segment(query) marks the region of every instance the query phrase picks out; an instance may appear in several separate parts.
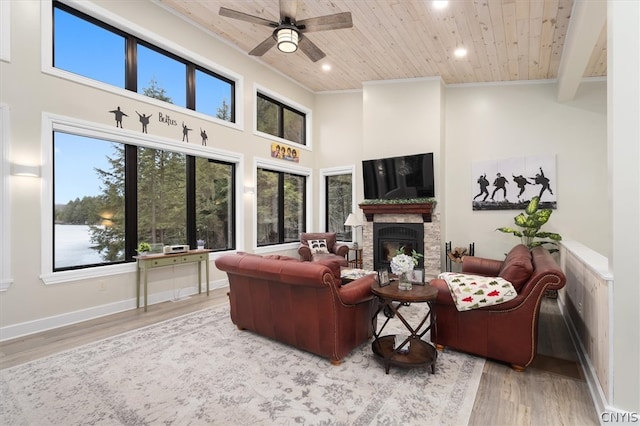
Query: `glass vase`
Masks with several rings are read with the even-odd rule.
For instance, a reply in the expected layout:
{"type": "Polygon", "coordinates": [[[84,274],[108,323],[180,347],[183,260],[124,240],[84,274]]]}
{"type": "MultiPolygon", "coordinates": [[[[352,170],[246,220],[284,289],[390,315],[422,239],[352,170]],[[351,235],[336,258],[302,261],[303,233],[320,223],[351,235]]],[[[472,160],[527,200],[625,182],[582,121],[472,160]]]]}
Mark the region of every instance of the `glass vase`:
{"type": "Polygon", "coordinates": [[[401,273],[399,279],[399,284],[398,286],[399,290],[411,290],[412,288],[412,282],[411,284],[409,273],[401,273]]]}

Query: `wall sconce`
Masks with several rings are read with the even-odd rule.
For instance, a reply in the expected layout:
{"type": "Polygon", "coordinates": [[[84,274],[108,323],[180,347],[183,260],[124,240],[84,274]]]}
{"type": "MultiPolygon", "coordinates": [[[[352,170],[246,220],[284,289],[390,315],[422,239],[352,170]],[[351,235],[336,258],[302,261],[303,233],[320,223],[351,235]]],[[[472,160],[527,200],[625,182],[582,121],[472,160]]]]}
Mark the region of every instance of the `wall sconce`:
{"type": "Polygon", "coordinates": [[[40,166],[26,165],[16,164],[12,163],[10,171],[11,175],[15,176],[36,177],[40,177],[40,166]]]}
{"type": "Polygon", "coordinates": [[[247,195],[253,195],[254,193],[254,187],[252,186],[245,185],[244,188],[244,194],[247,195]]]}

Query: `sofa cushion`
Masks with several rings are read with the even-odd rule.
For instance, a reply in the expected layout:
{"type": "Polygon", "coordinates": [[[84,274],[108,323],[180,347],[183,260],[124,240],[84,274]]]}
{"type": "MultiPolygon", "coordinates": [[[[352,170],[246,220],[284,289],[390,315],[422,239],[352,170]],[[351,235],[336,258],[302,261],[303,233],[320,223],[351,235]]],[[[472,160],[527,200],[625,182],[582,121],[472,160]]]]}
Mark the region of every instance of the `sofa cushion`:
{"type": "Polygon", "coordinates": [[[507,255],[501,266],[498,276],[512,283],[516,291],[519,292],[522,287],[529,279],[533,271],[533,267],[530,250],[527,246],[521,244],[514,247],[507,255]]]}
{"type": "Polygon", "coordinates": [[[438,278],[443,279],[447,284],[458,311],[465,311],[499,304],[507,302],[515,298],[517,293],[512,284],[503,278],[450,272],[439,273],[438,278]]]}
{"type": "Polygon", "coordinates": [[[319,239],[315,240],[309,240],[309,246],[313,254],[320,253],[329,253],[329,251],[327,247],[327,243],[326,239],[319,239]]]}

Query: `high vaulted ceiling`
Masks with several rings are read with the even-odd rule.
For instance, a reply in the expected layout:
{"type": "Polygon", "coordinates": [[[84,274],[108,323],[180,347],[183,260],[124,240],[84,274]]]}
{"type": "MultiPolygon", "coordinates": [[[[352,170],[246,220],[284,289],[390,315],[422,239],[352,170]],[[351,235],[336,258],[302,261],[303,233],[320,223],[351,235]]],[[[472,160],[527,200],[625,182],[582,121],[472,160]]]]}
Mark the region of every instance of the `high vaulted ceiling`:
{"type": "MultiPolygon", "coordinates": [[[[446,84],[556,79],[562,83],[563,71],[575,81],[585,77],[606,76],[606,28],[602,10],[606,14],[605,2],[598,0],[578,0],[574,10],[574,0],[451,0],[445,9],[436,10],[430,0],[297,0],[297,20],[343,12],[352,12],[353,28],[309,33],[305,35],[325,53],[326,57],[315,63],[299,50],[294,53],[281,53],[275,46],[258,59],[315,92],[362,89],[362,82],[440,76],[446,84]],[[452,54],[457,47],[465,47],[469,52],[467,58],[459,59],[452,54]],[[323,71],[322,64],[331,65],[331,71],[323,71]],[[595,3],[601,3],[600,8],[593,8],[595,3]],[[563,55],[565,64],[561,65],[563,55]]],[[[204,1],[182,0],[159,0],[159,3],[212,32],[247,53],[271,35],[272,28],[220,16],[219,9],[224,7],[279,22],[279,0],[226,0],[204,1]]]]}

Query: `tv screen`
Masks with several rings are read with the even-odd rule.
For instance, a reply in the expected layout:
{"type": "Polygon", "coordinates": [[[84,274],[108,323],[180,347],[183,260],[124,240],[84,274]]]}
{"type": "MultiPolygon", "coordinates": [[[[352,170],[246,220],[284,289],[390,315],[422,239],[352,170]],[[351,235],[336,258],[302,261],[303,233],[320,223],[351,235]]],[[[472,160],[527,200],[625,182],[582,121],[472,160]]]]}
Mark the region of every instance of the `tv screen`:
{"type": "Polygon", "coordinates": [[[435,197],[434,184],[433,153],[426,153],[380,159],[364,160],[363,165],[364,195],[365,199],[398,199],[435,197]]]}

